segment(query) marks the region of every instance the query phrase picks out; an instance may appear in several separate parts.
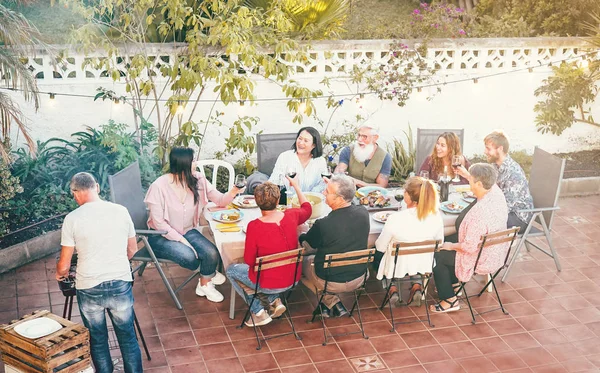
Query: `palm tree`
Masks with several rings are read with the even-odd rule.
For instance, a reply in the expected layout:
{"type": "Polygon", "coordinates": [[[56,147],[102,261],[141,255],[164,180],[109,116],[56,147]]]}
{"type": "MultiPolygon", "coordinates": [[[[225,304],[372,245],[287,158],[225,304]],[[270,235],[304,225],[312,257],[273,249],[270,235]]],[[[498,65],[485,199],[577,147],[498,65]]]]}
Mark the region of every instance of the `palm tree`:
{"type": "MultiPolygon", "coordinates": [[[[19,90],[27,101],[32,101],[37,111],[39,107],[39,96],[36,81],[24,63],[23,56],[33,56],[35,52],[35,45],[41,43],[41,35],[38,30],[21,15],[4,5],[0,4],[0,79],[4,84],[4,88],[19,90]]],[[[18,104],[14,102],[9,94],[5,91],[0,90],[0,157],[8,161],[8,149],[11,126],[16,125],[18,130],[23,136],[25,141],[31,150],[35,150],[35,144],[28,132],[25,118],[18,104]]]]}

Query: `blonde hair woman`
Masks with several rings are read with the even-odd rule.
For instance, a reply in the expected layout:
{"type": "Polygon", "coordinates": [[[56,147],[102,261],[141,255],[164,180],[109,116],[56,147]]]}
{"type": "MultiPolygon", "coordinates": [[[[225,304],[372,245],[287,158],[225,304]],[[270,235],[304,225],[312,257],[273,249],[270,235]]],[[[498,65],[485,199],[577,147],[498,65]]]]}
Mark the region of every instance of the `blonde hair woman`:
{"type": "MultiPolygon", "coordinates": [[[[377,279],[388,279],[405,277],[405,275],[413,275],[432,271],[432,265],[433,253],[420,254],[399,259],[394,273],[394,260],[390,254],[394,248],[392,243],[399,242],[417,242],[429,240],[444,240],[444,226],[442,217],[438,207],[439,199],[437,189],[432,181],[419,177],[410,177],[405,184],[404,198],[407,208],[388,217],[382,232],[376,242],[377,256],[381,258],[377,273],[377,279]]],[[[416,295],[420,295],[422,288],[421,284],[415,281],[412,285],[410,295],[406,303],[419,306],[421,297],[416,295]]],[[[395,301],[398,297],[398,286],[392,286],[389,290],[395,301]]]]}

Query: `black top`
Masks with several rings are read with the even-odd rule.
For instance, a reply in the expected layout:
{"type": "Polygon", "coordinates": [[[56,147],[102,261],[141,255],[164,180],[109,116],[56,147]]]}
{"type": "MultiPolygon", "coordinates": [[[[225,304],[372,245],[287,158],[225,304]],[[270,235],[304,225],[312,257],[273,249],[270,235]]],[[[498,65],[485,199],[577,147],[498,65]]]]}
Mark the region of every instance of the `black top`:
{"type": "Polygon", "coordinates": [[[329,281],[336,282],[345,282],[353,280],[365,274],[365,264],[331,268],[327,270],[323,268],[324,256],[329,254],[344,253],[359,250],[363,250],[367,248],[370,225],[368,210],[362,206],[356,206],[352,205],[347,207],[334,210],[327,216],[321,219],[316,220],[314,224],[306,234],[302,234],[299,238],[300,242],[307,241],[311,246],[317,250],[314,263],[317,276],[322,279],[327,279],[327,273],[330,273],[329,281]]]}

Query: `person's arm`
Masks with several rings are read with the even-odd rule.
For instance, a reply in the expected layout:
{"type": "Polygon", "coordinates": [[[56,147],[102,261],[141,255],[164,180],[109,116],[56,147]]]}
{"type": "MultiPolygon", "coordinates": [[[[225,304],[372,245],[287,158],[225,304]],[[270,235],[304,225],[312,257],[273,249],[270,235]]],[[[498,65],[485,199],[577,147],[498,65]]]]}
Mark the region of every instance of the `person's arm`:
{"type": "Polygon", "coordinates": [[[299,239],[300,239],[300,243],[306,241],[309,245],[315,249],[322,247],[322,238],[320,226],[321,224],[321,220],[316,220],[312,227],[310,228],[306,234],[302,234],[299,239]]]}
{"type": "Polygon", "coordinates": [[[228,205],[237,195],[242,193],[246,188],[238,188],[234,185],[230,190],[225,193],[220,192],[203,176],[199,172],[195,175],[198,179],[198,184],[199,192],[202,188],[206,188],[206,193],[208,200],[214,203],[220,207],[224,207],[228,205]]]}
{"type": "Polygon", "coordinates": [[[313,176],[316,181],[312,186],[310,192],[321,193],[325,189],[326,185],[321,175],[327,172],[327,163],[323,157],[312,160],[312,162],[318,162],[317,167],[313,170],[319,174],[313,176]]]}
{"type": "Polygon", "coordinates": [[[286,152],[282,152],[278,157],[276,161],[272,172],[270,176],[268,181],[276,185],[280,185],[281,180],[285,174],[286,168],[286,163],[285,156],[286,152]]]}
{"type": "Polygon", "coordinates": [[[375,243],[377,251],[381,252],[386,253],[390,243],[392,240],[394,235],[393,234],[394,227],[398,226],[397,219],[392,215],[390,215],[384,226],[382,231],[375,243]]]}
{"type": "Polygon", "coordinates": [[[339,156],[339,161],[334,171],[334,173],[346,173],[350,160],[350,148],[347,146],[342,149],[339,156]]]}
{"type": "Polygon", "coordinates": [[[61,250],[60,257],[57,263],[56,268],[56,273],[55,277],[57,281],[61,281],[68,277],[71,261],[74,251],[74,246],[61,246],[61,250]]]}
{"type": "Polygon", "coordinates": [[[127,256],[130,261],[137,251],[138,248],[137,243],[137,239],[135,235],[134,237],[132,237],[128,238],[127,245],[127,256]]]}

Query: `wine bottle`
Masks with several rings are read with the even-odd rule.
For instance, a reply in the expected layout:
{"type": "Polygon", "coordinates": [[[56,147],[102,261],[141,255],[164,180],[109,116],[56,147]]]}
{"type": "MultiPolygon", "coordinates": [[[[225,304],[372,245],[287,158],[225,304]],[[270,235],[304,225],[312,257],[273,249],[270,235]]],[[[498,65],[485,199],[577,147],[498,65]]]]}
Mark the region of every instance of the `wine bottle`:
{"type": "Polygon", "coordinates": [[[448,174],[447,166],[444,166],[444,171],[443,175],[439,178],[438,184],[440,188],[440,190],[439,197],[441,202],[445,202],[448,201],[449,193],[449,187],[451,180],[448,174]]]}

